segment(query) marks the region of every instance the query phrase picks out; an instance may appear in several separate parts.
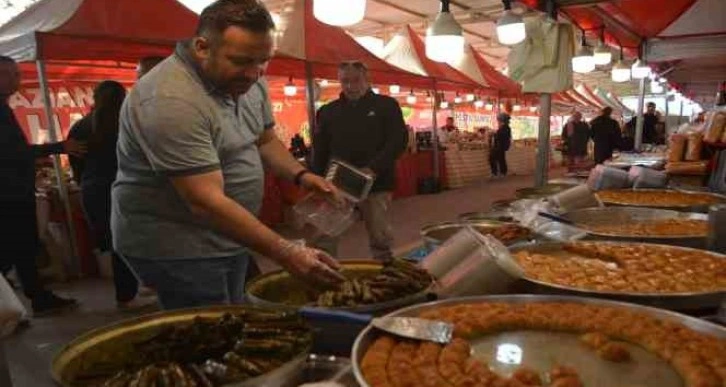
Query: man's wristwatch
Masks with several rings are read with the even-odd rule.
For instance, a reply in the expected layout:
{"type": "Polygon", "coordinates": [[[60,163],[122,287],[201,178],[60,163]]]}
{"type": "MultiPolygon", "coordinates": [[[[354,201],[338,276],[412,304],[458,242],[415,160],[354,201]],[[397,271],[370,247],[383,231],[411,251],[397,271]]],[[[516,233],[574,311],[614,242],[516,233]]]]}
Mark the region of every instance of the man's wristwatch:
{"type": "Polygon", "coordinates": [[[303,176],[308,173],[310,173],[310,171],[306,169],[302,169],[304,170],[299,171],[294,177],[293,181],[296,186],[301,186],[303,176]]]}

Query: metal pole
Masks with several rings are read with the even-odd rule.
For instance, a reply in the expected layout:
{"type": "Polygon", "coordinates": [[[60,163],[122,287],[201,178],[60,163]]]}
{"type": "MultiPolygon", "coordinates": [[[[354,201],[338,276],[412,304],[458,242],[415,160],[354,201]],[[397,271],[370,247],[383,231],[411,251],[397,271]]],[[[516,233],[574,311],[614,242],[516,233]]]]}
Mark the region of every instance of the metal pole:
{"type": "Polygon", "coordinates": [[[635,151],[640,151],[642,147],[643,136],[644,122],[644,116],[645,94],[645,83],[646,79],[644,78],[640,80],[639,89],[639,94],[635,136],[634,143],[634,147],[635,151]]]}
{"type": "Polygon", "coordinates": [[[680,105],[680,110],[678,118],[678,126],[680,126],[682,117],[683,117],[684,106],[684,102],[682,99],[680,105]]]}
{"type": "MultiPolygon", "coordinates": [[[[542,93],[540,96],[540,106],[539,129],[536,156],[535,179],[535,186],[539,187],[543,186],[547,183],[548,177],[550,146],[550,123],[551,105],[552,99],[550,93],[542,93]]],[[[556,21],[557,17],[557,12],[556,5],[554,0],[548,0],[545,5],[547,14],[551,19],[556,21]]]]}
{"type": "Polygon", "coordinates": [[[665,107],[664,128],[666,139],[668,138],[668,130],[669,124],[668,126],[669,118],[669,103],[667,94],[668,93],[664,94],[665,107]]]}
{"type": "Polygon", "coordinates": [[[433,97],[432,116],[432,123],[433,127],[432,130],[433,162],[434,166],[433,175],[434,179],[437,184],[439,183],[440,175],[440,162],[439,145],[439,141],[437,129],[437,121],[438,103],[439,103],[437,90],[436,87],[436,82],[434,79],[433,86],[434,86],[433,91],[434,99],[433,97]]]}
{"type": "MultiPolygon", "coordinates": [[[[65,213],[68,238],[70,244],[72,257],[70,270],[74,274],[79,273],[79,254],[76,239],[76,235],[69,195],[68,188],[65,183],[60,156],[54,154],[52,157],[59,193],[65,213]]],[[[62,137],[55,125],[54,116],[49,92],[49,88],[44,61],[38,59],[36,62],[37,68],[44,106],[44,110],[48,125],[51,141],[56,142],[62,141],[62,137]]]]}
{"type": "Polygon", "coordinates": [[[316,123],[315,94],[315,85],[314,81],[312,63],[306,61],[305,65],[306,87],[307,101],[308,119],[311,136],[311,140],[313,138],[312,133],[314,133],[316,123]]]}
{"type": "Polygon", "coordinates": [[[536,157],[535,184],[536,187],[540,187],[545,185],[548,179],[549,156],[550,150],[550,125],[551,103],[551,94],[547,93],[543,93],[540,97],[540,108],[539,127],[536,157]]]}

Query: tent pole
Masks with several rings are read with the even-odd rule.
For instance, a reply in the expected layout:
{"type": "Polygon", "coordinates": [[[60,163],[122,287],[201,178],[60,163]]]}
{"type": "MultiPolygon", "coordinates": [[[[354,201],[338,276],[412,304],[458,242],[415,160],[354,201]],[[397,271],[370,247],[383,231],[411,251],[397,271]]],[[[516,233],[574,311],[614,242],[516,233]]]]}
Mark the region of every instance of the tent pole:
{"type": "Polygon", "coordinates": [[[635,143],[634,147],[636,151],[640,151],[642,147],[643,140],[644,118],[645,91],[645,78],[640,80],[639,89],[638,107],[636,124],[635,139],[635,143]]]}
{"type": "Polygon", "coordinates": [[[306,88],[307,100],[308,120],[311,139],[313,138],[312,133],[314,132],[316,123],[315,121],[316,117],[315,100],[315,86],[313,72],[312,63],[306,61],[305,64],[306,88]]]}
{"type": "Polygon", "coordinates": [[[433,173],[434,181],[439,185],[440,173],[440,162],[439,145],[439,141],[437,129],[437,115],[439,99],[438,98],[438,94],[436,86],[436,82],[434,79],[433,86],[433,92],[434,98],[432,99],[433,103],[432,108],[432,135],[433,157],[433,166],[434,168],[433,173]]]}
{"type": "MultiPolygon", "coordinates": [[[[545,185],[548,179],[548,174],[550,150],[550,120],[552,97],[550,93],[542,93],[540,96],[540,112],[538,138],[536,156],[535,179],[535,187],[540,187],[545,185]]],[[[545,3],[547,16],[555,22],[557,19],[557,8],[554,0],[549,0],[545,3]]]]}
{"type": "Polygon", "coordinates": [[[668,138],[668,130],[669,124],[668,126],[669,116],[669,105],[668,98],[667,94],[664,94],[665,110],[664,124],[664,128],[666,139],[668,138]]]}
{"type": "Polygon", "coordinates": [[[684,103],[683,99],[681,99],[680,108],[680,110],[678,118],[678,126],[682,125],[681,124],[681,122],[683,115],[684,107],[684,103]]]}
{"type": "MultiPolygon", "coordinates": [[[[60,197],[65,213],[69,244],[70,244],[72,257],[70,270],[74,274],[80,273],[79,268],[79,253],[77,245],[75,228],[72,213],[68,188],[65,182],[60,157],[59,155],[53,155],[52,158],[60,197]]],[[[60,128],[56,128],[51,102],[45,64],[43,60],[36,60],[37,68],[44,106],[44,110],[48,126],[49,134],[52,142],[57,142],[62,141],[62,136],[59,132],[60,128]]]]}

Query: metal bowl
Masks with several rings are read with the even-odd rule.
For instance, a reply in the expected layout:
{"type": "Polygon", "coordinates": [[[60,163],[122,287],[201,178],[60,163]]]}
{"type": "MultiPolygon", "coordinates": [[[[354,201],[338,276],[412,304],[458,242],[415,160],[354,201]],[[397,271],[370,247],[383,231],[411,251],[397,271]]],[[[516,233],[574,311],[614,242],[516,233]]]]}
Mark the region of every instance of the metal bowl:
{"type": "MultiPolygon", "coordinates": [[[[196,317],[207,318],[218,318],[227,313],[238,314],[249,310],[269,311],[269,308],[237,305],[185,309],[154,313],[122,321],[93,330],[78,337],[63,347],[53,359],[51,365],[51,374],[57,384],[69,387],[79,385],[77,377],[90,371],[97,372],[100,365],[111,367],[115,365],[120,369],[134,352],[133,345],[151,338],[165,328],[173,325],[191,323],[196,317]]],[[[308,354],[309,348],[271,372],[230,386],[244,387],[261,386],[287,386],[287,380],[301,368],[308,354]]]]}
{"type": "MultiPolygon", "coordinates": [[[[500,295],[459,298],[433,302],[404,308],[388,315],[400,317],[415,317],[428,310],[465,304],[494,303],[527,304],[549,302],[563,302],[624,308],[648,314],[656,318],[679,323],[695,331],[722,339],[726,339],[726,328],[699,319],[668,311],[633,304],[590,298],[550,295],[500,295]]],[[[520,354],[533,366],[551,367],[556,360],[547,354],[553,354],[564,358],[569,362],[579,362],[592,373],[597,371],[589,359],[577,357],[571,353],[587,349],[579,343],[576,337],[562,337],[567,333],[548,332],[538,335],[532,335],[533,331],[513,331],[489,335],[482,342],[472,343],[474,356],[479,356],[487,350],[504,349],[514,346],[525,352],[520,354]]],[[[360,333],[356,340],[351,353],[355,377],[361,387],[370,387],[363,376],[361,362],[370,345],[379,337],[380,332],[370,325],[360,333]]],[[[663,386],[682,386],[683,382],[676,372],[666,363],[654,354],[639,352],[637,366],[646,380],[651,372],[672,375],[663,386]]],[[[590,353],[584,353],[587,357],[594,358],[599,366],[607,368],[608,373],[600,376],[595,386],[608,386],[623,385],[609,379],[618,379],[618,369],[622,371],[621,365],[608,364],[590,353]]],[[[495,360],[488,365],[498,370],[511,371],[520,364],[495,360]]],[[[631,348],[635,352],[641,349],[631,348]]]]}
{"type": "MultiPolygon", "coordinates": [[[[554,294],[577,295],[586,297],[603,298],[680,311],[688,311],[717,309],[726,296],[726,291],[697,292],[681,293],[646,293],[602,291],[580,288],[546,282],[522,276],[523,284],[519,284],[521,292],[540,294],[554,294]]],[[[564,243],[554,242],[531,245],[523,245],[512,247],[510,250],[513,254],[522,251],[541,253],[561,251],[564,243]]],[[[653,246],[667,247],[687,251],[695,251],[704,252],[701,250],[675,246],[667,246],[651,244],[653,246]]],[[[622,245],[628,242],[596,242],[600,244],[622,245]]],[[[726,255],[708,253],[721,259],[726,259],[726,255]]],[[[636,243],[642,246],[643,243],[636,243]]]]}
{"type": "Polygon", "coordinates": [[[535,199],[539,198],[548,197],[556,194],[576,186],[575,184],[568,184],[559,183],[555,184],[547,184],[541,187],[531,187],[518,189],[515,194],[517,199],[535,199]]]}
{"type": "Polygon", "coordinates": [[[707,214],[694,213],[639,207],[610,207],[606,208],[588,208],[574,211],[560,215],[565,219],[573,222],[575,226],[582,229],[588,233],[588,240],[604,240],[649,243],[698,248],[705,248],[707,244],[707,234],[699,235],[657,235],[641,236],[622,233],[608,233],[591,231],[590,226],[601,224],[615,224],[640,223],[658,220],[673,219],[708,220],[707,214]]]}
{"type": "MultiPolygon", "coordinates": [[[[684,212],[709,213],[709,208],[712,204],[686,204],[688,203],[670,206],[663,206],[647,204],[635,204],[624,201],[614,200],[606,201],[601,199],[606,206],[635,207],[653,208],[657,209],[674,210],[684,212]]],[[[682,190],[646,189],[639,189],[635,190],[621,190],[624,191],[661,192],[677,192],[689,194],[708,195],[718,200],[719,202],[714,204],[721,204],[726,202],[726,196],[718,194],[706,192],[698,192],[682,190]]]]}
{"type": "MultiPolygon", "coordinates": [[[[302,281],[290,276],[286,271],[278,270],[258,276],[249,281],[246,286],[246,297],[252,304],[267,307],[279,307],[296,308],[304,306],[313,306],[321,290],[312,288],[302,281]]],[[[380,315],[405,306],[430,300],[430,289],[418,293],[405,295],[397,299],[386,302],[349,307],[340,307],[333,309],[357,313],[380,315]]],[[[374,276],[383,268],[383,262],[373,260],[343,260],[339,262],[342,267],[342,273],[349,278],[358,278],[374,276]]]]}
{"type": "Polygon", "coordinates": [[[482,219],[481,220],[462,222],[445,222],[432,224],[422,227],[421,232],[422,238],[426,247],[432,250],[443,244],[447,240],[466,227],[471,226],[476,230],[483,234],[489,233],[493,229],[509,223],[493,220],[482,219]]]}
{"type": "Polygon", "coordinates": [[[458,216],[458,220],[461,222],[469,222],[490,221],[507,222],[509,223],[517,221],[511,216],[510,210],[493,210],[495,211],[483,212],[471,212],[463,213],[458,216]]]}

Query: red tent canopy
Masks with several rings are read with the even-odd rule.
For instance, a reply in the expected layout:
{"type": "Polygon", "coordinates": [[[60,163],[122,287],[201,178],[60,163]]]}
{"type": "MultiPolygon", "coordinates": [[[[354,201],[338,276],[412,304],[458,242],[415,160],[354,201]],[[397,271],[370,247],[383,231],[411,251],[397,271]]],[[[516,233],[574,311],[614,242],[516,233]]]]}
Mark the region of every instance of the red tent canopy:
{"type": "Polygon", "coordinates": [[[145,56],[170,54],[176,41],[192,36],[197,22],[197,15],[175,0],[120,1],[116,0],[44,0],[37,3],[0,28],[0,51],[21,61],[38,60],[120,60],[134,62],[145,56]]]}
{"type": "Polygon", "coordinates": [[[426,88],[431,88],[432,84],[431,80],[426,77],[408,72],[392,65],[377,57],[357,42],[341,28],[324,24],[316,20],[312,11],[312,0],[296,0],[287,28],[279,44],[278,57],[271,65],[267,73],[284,76],[305,77],[305,62],[311,63],[313,76],[331,79],[337,78],[337,67],[340,62],[352,60],[357,60],[365,63],[368,68],[372,81],[379,83],[397,84],[409,87],[426,88]]]}
{"type": "Polygon", "coordinates": [[[510,97],[518,96],[522,94],[520,85],[513,80],[500,73],[479,53],[475,50],[471,49],[472,52],[482,75],[488,84],[493,88],[500,90],[502,95],[510,97]]]}

